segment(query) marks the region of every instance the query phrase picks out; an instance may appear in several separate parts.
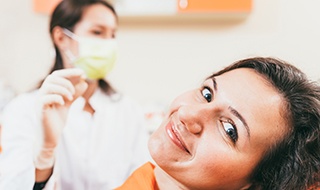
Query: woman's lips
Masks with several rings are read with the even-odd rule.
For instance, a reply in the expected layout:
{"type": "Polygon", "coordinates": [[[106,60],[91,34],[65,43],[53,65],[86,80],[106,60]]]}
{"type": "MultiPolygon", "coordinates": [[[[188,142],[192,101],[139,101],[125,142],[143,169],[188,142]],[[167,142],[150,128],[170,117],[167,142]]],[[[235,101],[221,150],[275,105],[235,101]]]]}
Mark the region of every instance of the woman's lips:
{"type": "Polygon", "coordinates": [[[185,151],[189,154],[190,154],[189,150],[188,150],[183,142],[180,137],[179,134],[175,128],[175,126],[170,122],[169,122],[166,127],[166,131],[169,137],[173,142],[176,145],[181,149],[184,151],[185,151]]]}

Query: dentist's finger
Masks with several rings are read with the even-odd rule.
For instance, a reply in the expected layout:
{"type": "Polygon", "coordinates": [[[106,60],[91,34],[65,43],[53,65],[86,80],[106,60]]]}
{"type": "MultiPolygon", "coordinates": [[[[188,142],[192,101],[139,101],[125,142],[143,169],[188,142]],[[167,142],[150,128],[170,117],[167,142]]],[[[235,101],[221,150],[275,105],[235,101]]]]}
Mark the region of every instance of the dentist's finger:
{"type": "Polygon", "coordinates": [[[43,88],[46,88],[48,85],[53,84],[59,85],[64,87],[66,88],[73,94],[75,93],[75,89],[74,86],[71,81],[65,78],[59,76],[49,75],[45,80],[42,85],[43,88]]]}
{"type": "Polygon", "coordinates": [[[69,90],[63,86],[54,84],[48,84],[43,88],[41,90],[42,94],[47,95],[52,94],[56,94],[61,96],[69,100],[70,101],[74,100],[73,99],[73,93],[69,90]]]}
{"type": "Polygon", "coordinates": [[[85,80],[81,80],[78,84],[75,85],[75,88],[76,92],[74,96],[75,99],[84,94],[84,93],[87,89],[88,88],[88,84],[85,80]]]}
{"type": "Polygon", "coordinates": [[[56,104],[63,106],[65,103],[65,102],[62,96],[55,94],[50,94],[52,95],[47,95],[41,98],[42,106],[43,104],[44,108],[46,108],[50,107],[56,104]]]}
{"type": "Polygon", "coordinates": [[[51,75],[58,76],[66,78],[71,77],[76,77],[85,76],[85,74],[83,70],[79,68],[70,68],[66,69],[63,69],[54,71],[51,75]]]}

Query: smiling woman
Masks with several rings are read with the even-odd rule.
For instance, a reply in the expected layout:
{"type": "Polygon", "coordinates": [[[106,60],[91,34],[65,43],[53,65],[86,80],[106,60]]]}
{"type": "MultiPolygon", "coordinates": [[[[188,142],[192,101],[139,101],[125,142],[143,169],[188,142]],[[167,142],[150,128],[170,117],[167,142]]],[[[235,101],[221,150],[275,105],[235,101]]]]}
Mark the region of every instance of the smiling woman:
{"type": "Polygon", "coordinates": [[[277,59],[257,57],[239,61],[208,77],[200,88],[185,93],[174,100],[162,124],[152,135],[149,140],[149,150],[156,165],[149,163],[139,169],[117,190],[132,189],[193,189],[202,190],[223,189],[227,190],[252,189],[307,189],[319,181],[318,175],[320,168],[320,88],[316,83],[309,81],[305,75],[295,67],[277,59]]]}

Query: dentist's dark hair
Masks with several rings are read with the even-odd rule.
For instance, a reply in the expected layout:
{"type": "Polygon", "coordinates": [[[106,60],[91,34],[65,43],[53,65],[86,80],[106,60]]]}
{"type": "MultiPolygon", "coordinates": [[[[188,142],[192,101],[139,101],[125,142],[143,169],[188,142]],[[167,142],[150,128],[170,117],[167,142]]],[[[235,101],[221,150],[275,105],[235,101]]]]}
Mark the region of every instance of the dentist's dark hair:
{"type": "Polygon", "coordinates": [[[268,81],[270,85],[280,93],[283,98],[282,115],[286,122],[285,128],[287,132],[284,137],[277,142],[266,152],[264,157],[257,166],[251,177],[252,186],[248,189],[275,190],[288,190],[290,189],[303,190],[320,187],[320,109],[320,88],[318,84],[307,79],[306,75],[294,66],[275,58],[265,57],[256,57],[242,60],[241,60],[214,74],[209,77],[214,77],[235,69],[244,68],[252,69],[268,81]]]}
{"type": "MultiPolygon", "coordinates": [[[[105,6],[113,12],[114,16],[118,19],[117,13],[116,12],[112,5],[105,0],[62,0],[57,6],[54,10],[51,16],[50,22],[50,26],[49,30],[52,38],[53,29],[57,26],[68,29],[68,30],[73,31],[76,24],[80,21],[84,11],[88,6],[96,4],[101,4],[105,6]]],[[[64,68],[61,53],[58,48],[53,42],[55,50],[55,59],[54,64],[50,72],[51,73],[56,70],[62,69],[64,68]]],[[[107,81],[101,79],[97,82],[99,82],[99,86],[106,94],[110,95],[116,92],[107,81]]]]}

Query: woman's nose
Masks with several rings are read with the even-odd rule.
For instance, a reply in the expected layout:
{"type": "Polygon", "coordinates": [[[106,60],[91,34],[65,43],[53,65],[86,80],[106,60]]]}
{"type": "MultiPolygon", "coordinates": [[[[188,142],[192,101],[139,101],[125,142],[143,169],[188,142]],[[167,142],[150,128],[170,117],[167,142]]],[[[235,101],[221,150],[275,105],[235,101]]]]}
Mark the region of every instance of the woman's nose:
{"type": "Polygon", "coordinates": [[[202,132],[203,128],[204,124],[205,126],[205,121],[210,118],[207,118],[208,111],[205,106],[201,105],[184,105],[180,107],[178,111],[178,115],[181,122],[186,126],[187,130],[194,134],[198,134],[202,132]]]}

